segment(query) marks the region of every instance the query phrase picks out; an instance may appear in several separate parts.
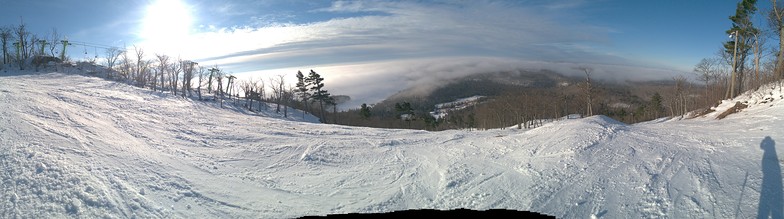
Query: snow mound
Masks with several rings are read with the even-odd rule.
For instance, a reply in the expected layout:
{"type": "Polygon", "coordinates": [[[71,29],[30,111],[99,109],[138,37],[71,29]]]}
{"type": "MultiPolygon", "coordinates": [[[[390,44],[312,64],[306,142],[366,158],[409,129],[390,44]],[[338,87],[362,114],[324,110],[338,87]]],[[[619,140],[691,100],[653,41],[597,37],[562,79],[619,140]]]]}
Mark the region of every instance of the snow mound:
{"type": "Polygon", "coordinates": [[[759,114],[758,111],[774,107],[779,107],[784,104],[782,100],[784,99],[784,93],[782,87],[784,82],[774,82],[762,86],[755,90],[745,92],[742,94],[730,100],[723,100],[718,106],[710,108],[715,111],[704,116],[708,118],[719,118],[722,114],[731,116],[732,114],[736,114],[736,112],[726,112],[730,110],[741,112],[747,112],[738,114],[741,115],[750,115],[759,114]],[[746,109],[739,109],[735,105],[739,103],[745,105],[746,109]]]}

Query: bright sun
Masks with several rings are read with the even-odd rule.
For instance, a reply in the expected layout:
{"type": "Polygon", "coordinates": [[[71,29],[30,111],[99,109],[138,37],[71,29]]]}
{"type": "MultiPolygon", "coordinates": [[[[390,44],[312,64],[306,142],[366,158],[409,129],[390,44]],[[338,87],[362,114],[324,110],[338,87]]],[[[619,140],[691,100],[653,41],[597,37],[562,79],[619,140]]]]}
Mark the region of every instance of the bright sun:
{"type": "Polygon", "coordinates": [[[188,36],[192,25],[192,18],[189,6],[184,3],[180,0],[156,0],[150,4],[147,8],[145,17],[144,17],[142,29],[140,35],[143,39],[153,41],[157,43],[173,43],[188,36]]]}

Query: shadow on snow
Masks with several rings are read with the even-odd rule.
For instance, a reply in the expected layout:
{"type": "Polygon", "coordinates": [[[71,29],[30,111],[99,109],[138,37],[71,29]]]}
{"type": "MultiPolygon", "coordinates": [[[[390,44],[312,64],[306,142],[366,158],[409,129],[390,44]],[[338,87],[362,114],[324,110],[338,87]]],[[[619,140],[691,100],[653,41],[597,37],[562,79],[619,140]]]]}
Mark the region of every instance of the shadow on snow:
{"type": "Polygon", "coordinates": [[[775,148],[775,141],[770,136],[766,136],[761,142],[760,147],[764,151],[761,163],[762,163],[762,171],[763,175],[759,201],[758,218],[762,219],[763,218],[784,219],[783,211],[784,205],[784,197],[782,193],[782,178],[781,169],[775,148]]]}

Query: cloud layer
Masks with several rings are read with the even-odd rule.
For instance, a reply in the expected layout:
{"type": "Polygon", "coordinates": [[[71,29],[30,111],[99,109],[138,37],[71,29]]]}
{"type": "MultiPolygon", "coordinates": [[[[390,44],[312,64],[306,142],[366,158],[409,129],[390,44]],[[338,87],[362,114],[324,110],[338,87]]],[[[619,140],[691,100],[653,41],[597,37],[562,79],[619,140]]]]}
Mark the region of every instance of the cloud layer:
{"type": "MultiPolygon", "coordinates": [[[[569,74],[575,66],[591,66],[607,78],[642,79],[664,79],[672,77],[675,71],[655,68],[652,64],[637,60],[628,60],[601,49],[610,43],[606,36],[612,29],[582,22],[578,11],[583,1],[570,1],[535,3],[517,1],[401,2],[371,1],[337,1],[325,7],[315,7],[301,11],[302,16],[319,14],[307,22],[291,22],[298,19],[276,16],[250,16],[247,25],[225,27],[203,26],[186,38],[168,42],[144,42],[143,47],[192,58],[204,64],[218,64],[227,70],[247,77],[266,78],[278,74],[293,75],[296,71],[313,69],[326,76],[329,89],[335,94],[348,94],[354,99],[349,105],[357,105],[362,102],[373,103],[410,86],[423,86],[446,79],[464,76],[469,74],[496,71],[512,71],[520,69],[547,69],[569,74]]],[[[237,5],[227,5],[213,10],[229,10],[237,5]]]]}

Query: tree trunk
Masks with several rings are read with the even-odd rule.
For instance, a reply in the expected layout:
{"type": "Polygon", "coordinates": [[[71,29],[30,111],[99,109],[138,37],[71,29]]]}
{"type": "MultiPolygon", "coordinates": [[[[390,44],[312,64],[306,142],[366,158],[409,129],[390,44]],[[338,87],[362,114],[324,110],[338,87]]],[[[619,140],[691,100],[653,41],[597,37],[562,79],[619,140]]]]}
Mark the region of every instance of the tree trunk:
{"type": "Polygon", "coordinates": [[[326,123],[325,120],[326,122],[324,115],[323,101],[319,101],[320,105],[320,118],[321,122],[326,123]]]}
{"type": "Polygon", "coordinates": [[[776,80],[780,80],[784,74],[784,25],[780,25],[778,29],[779,35],[780,44],[779,47],[779,52],[777,57],[776,74],[776,80]]]}

